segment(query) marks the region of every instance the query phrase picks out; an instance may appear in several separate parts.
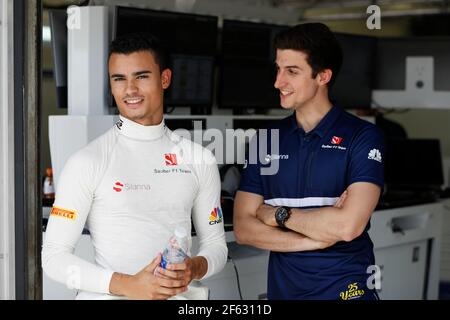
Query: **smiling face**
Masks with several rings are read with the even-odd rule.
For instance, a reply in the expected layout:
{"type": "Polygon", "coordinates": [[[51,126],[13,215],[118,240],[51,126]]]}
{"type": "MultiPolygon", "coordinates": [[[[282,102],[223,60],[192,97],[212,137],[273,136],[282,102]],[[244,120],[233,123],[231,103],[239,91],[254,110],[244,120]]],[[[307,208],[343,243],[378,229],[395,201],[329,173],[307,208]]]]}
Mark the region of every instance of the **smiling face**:
{"type": "Polygon", "coordinates": [[[283,108],[296,110],[306,105],[313,103],[327,95],[327,89],[325,84],[329,82],[331,75],[331,70],[326,70],[321,72],[314,78],[312,77],[313,71],[307,60],[307,54],[300,51],[288,49],[278,49],[276,56],[277,76],[274,85],[280,92],[280,103],[283,108]]]}
{"type": "Polygon", "coordinates": [[[169,87],[171,79],[171,72],[168,68],[161,72],[159,66],[155,61],[153,54],[148,49],[127,54],[114,53],[110,55],[109,64],[109,70],[111,90],[121,115],[142,125],[155,125],[161,123],[163,116],[163,98],[164,90],[169,87]]]}

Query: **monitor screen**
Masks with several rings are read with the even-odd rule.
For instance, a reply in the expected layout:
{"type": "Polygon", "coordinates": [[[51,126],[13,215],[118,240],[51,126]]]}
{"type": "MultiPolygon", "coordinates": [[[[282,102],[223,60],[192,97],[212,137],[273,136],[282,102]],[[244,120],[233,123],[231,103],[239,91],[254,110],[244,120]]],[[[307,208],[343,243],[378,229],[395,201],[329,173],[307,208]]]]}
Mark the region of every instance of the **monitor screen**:
{"type": "Polygon", "coordinates": [[[167,50],[169,54],[169,66],[172,70],[172,82],[165,94],[165,106],[211,106],[213,101],[213,88],[214,72],[217,42],[217,31],[218,17],[201,15],[121,7],[117,7],[115,22],[115,36],[138,32],[147,32],[156,36],[167,50]]]}
{"type": "Polygon", "coordinates": [[[374,75],[374,64],[376,53],[376,38],[367,36],[356,35],[339,33],[335,33],[337,39],[342,47],[343,57],[342,65],[335,82],[330,91],[330,99],[337,102],[342,108],[351,109],[358,109],[371,108],[371,99],[374,75]]]}
{"type": "Polygon", "coordinates": [[[432,56],[434,59],[434,90],[439,91],[450,91],[450,81],[448,81],[448,76],[450,72],[450,37],[426,37],[404,38],[380,38],[378,41],[376,65],[377,65],[375,81],[375,89],[380,90],[405,90],[406,86],[406,57],[411,56],[432,56]]]}
{"type": "Polygon", "coordinates": [[[444,183],[440,143],[438,139],[387,139],[386,144],[385,177],[385,183],[392,188],[399,187],[430,188],[438,188],[444,183]]]}
{"type": "Polygon", "coordinates": [[[224,20],[223,24],[221,45],[222,49],[219,97],[218,103],[220,108],[275,108],[280,106],[278,92],[274,87],[276,72],[274,64],[275,58],[275,50],[273,46],[273,41],[276,34],[289,27],[285,26],[229,20],[224,20]]]}

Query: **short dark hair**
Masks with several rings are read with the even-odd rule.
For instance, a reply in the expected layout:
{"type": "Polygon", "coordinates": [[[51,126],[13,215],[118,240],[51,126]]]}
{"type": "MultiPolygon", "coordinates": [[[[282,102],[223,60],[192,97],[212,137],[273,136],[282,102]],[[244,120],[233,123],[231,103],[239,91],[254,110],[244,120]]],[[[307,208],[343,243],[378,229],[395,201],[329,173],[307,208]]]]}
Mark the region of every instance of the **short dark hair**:
{"type": "Polygon", "coordinates": [[[338,41],[332,31],[324,23],[303,23],[282,31],[276,35],[274,42],[276,49],[290,49],[303,52],[308,55],[307,61],[312,69],[312,77],[315,78],[318,73],[326,69],[331,69],[332,76],[329,83],[329,88],[333,85],[342,64],[343,56],[342,49],[338,41]]]}
{"type": "Polygon", "coordinates": [[[113,53],[120,54],[125,54],[125,55],[141,51],[150,51],[155,59],[156,64],[158,64],[161,72],[168,67],[167,64],[167,53],[165,48],[162,44],[157,37],[149,33],[131,33],[119,36],[111,42],[109,50],[109,58],[113,53]]]}

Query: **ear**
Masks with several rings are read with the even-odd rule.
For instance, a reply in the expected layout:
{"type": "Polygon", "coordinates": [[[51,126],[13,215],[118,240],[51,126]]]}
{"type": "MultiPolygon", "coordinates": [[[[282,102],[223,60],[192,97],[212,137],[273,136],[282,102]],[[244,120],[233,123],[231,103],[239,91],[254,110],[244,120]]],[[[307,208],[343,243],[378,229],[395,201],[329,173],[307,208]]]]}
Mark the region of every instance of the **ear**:
{"type": "Polygon", "coordinates": [[[319,72],[317,76],[318,84],[321,85],[325,85],[330,81],[332,76],[332,72],[331,69],[324,69],[323,71],[319,72]]]}
{"type": "Polygon", "coordinates": [[[169,87],[171,83],[171,79],[172,73],[170,69],[164,69],[161,74],[161,77],[162,87],[164,90],[168,88],[169,87]]]}

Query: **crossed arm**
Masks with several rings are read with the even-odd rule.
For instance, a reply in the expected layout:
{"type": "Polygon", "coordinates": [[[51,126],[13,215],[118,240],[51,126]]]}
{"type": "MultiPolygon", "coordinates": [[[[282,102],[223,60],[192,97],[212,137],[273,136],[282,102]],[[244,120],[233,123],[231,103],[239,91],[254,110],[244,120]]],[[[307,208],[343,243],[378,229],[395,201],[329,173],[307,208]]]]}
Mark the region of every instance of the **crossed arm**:
{"type": "Polygon", "coordinates": [[[252,245],[263,249],[282,252],[303,251],[321,249],[328,247],[339,241],[351,241],[363,232],[380,196],[380,187],[372,183],[358,182],[349,186],[347,190],[339,199],[334,207],[325,207],[311,210],[297,209],[292,209],[291,217],[286,222],[287,231],[278,228],[274,215],[276,208],[263,203],[263,197],[256,194],[241,191],[236,194],[234,213],[234,228],[237,241],[242,244],[252,245]]]}

